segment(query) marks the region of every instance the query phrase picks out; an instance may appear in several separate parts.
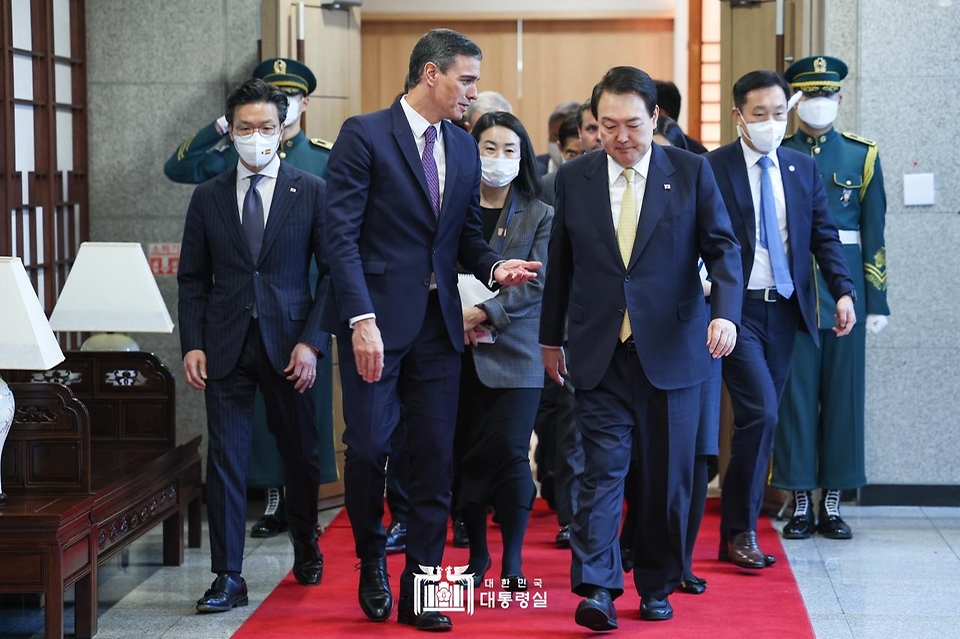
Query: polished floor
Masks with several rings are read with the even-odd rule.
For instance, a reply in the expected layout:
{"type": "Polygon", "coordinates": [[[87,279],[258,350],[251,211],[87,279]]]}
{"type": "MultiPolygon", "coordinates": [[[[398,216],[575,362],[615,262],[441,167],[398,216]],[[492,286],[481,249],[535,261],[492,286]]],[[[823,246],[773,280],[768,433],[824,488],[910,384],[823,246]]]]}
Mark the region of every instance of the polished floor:
{"type": "MultiPolygon", "coordinates": [[[[842,513],[855,532],[852,541],[833,541],[818,537],[808,540],[783,542],[818,639],[960,638],[960,607],[955,599],[960,572],[960,508],[882,507],[844,506],[842,513]]],[[[285,536],[264,540],[248,539],[243,572],[251,587],[250,606],[218,615],[194,615],[193,603],[211,581],[206,536],[202,549],[188,549],[183,567],[162,567],[160,530],[153,531],[99,569],[99,639],[213,639],[230,637],[290,569],[293,552],[285,536]]],[[[0,638],[42,637],[43,614],[34,598],[5,597],[0,603],[0,638]]],[[[68,634],[72,632],[72,608],[66,614],[68,634]]],[[[338,511],[324,511],[323,522],[329,522],[338,511]]]]}

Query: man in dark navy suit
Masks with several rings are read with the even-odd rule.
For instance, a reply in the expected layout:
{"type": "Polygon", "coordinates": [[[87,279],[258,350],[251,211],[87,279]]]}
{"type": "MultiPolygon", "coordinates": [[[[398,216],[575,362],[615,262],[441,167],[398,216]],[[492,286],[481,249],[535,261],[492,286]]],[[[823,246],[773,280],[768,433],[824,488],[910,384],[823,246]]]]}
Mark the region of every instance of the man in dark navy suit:
{"type": "Polygon", "coordinates": [[[313,394],[304,392],[314,384],[317,359],[329,346],[329,334],[320,329],[320,279],[315,303],[309,284],[310,260],[321,261],[321,210],[324,204],[324,181],[282,162],[278,156],[288,98],[274,86],[252,78],[228,96],[226,117],[240,158],[238,165],[196,188],[187,211],[178,276],[180,329],[184,371],[188,385],[205,393],[209,436],[206,486],[213,572],[218,576],[197,604],[198,612],[221,612],[247,604],[247,587],[241,575],[245,532],[246,480],[251,448],[255,390],[259,388],[267,402],[268,424],[280,448],[287,489],[287,514],[294,551],[294,577],[303,585],[318,585],[324,568],[315,530],[319,473],[313,394]]]}
{"type": "Polygon", "coordinates": [[[754,71],[740,78],[733,87],[733,114],[741,139],[707,154],[742,249],[743,278],[747,288],[743,305],[741,330],[736,350],[723,362],[723,376],[734,410],[734,429],[730,461],[723,481],[720,558],[744,568],[761,569],[774,563],[775,558],[762,552],[757,545],[756,528],[774,442],[778,405],[788,375],[797,327],[818,341],[817,307],[811,265],[811,253],[816,258],[836,306],[836,335],[848,335],[856,321],[854,306],[856,291],[847,267],[837,229],[828,211],[825,191],[816,163],[808,156],[780,146],[786,127],[789,87],[782,77],[771,71],[754,71]]]}
{"type": "Polygon", "coordinates": [[[634,448],[641,466],[634,581],[641,598],[640,618],[665,621],[674,615],[667,597],[680,585],[702,384],[709,375],[710,359],[728,355],[735,346],[742,302],[739,249],[710,167],[700,156],[651,143],[658,115],[656,85],[646,73],[633,67],[614,67],[594,88],[590,106],[599,123],[604,152],[590,153],[563,164],[558,171],[556,209],[542,309],[540,338],[546,372],[560,385],[567,373],[563,345],[565,318],[569,318],[568,341],[585,462],[572,529],[572,590],[585,598],[576,609],[575,622],[596,631],[618,628],[613,600],[623,593],[619,535],[625,479],[634,448]],[[698,271],[699,257],[703,257],[713,281],[711,312],[707,311],[698,271]]]}
{"type": "Polygon", "coordinates": [[[386,533],[382,523],[385,468],[402,403],[407,431],[409,512],[405,567],[400,581],[399,622],[424,630],[449,630],[453,624],[444,614],[415,609],[414,574],[441,566],[450,504],[453,440],[457,409],[463,329],[457,270],[458,262],[488,286],[521,284],[533,278],[540,263],[517,260],[502,261],[484,240],[479,213],[480,160],[476,144],[470,135],[450,122],[459,121],[476,95],[482,51],[471,40],[453,31],[439,28],[422,36],[411,53],[407,85],[411,89],[388,109],[348,119],[343,125],[328,166],[329,203],[324,220],[325,256],[330,266],[333,294],[324,307],[324,326],[337,334],[345,421],[345,501],[361,565],[358,597],[362,611],[374,622],[390,617],[394,602],[385,566],[386,533]]]}

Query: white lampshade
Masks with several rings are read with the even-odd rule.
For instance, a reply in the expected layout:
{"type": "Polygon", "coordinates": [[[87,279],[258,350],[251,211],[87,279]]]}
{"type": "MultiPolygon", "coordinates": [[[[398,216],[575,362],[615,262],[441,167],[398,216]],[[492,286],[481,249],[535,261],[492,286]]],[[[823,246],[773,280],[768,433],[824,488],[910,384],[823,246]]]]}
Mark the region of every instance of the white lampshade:
{"type": "Polygon", "coordinates": [[[28,278],[20,258],[0,257],[0,299],[2,303],[0,314],[0,369],[25,370],[49,370],[64,360],[64,356],[47,320],[35,291],[28,278]]]}
{"type": "Polygon", "coordinates": [[[50,324],[54,331],[150,332],[171,333],[174,326],[143,251],[139,243],[112,243],[84,242],[81,247],[50,319],[50,324]]]}

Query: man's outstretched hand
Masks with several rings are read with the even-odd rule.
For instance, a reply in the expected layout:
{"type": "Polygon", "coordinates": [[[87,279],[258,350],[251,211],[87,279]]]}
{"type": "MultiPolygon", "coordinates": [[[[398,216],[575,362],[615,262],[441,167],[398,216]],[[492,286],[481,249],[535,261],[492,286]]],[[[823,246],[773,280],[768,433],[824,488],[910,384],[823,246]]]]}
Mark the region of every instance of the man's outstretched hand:
{"type": "Polygon", "coordinates": [[[515,259],[503,261],[494,271],[494,277],[495,281],[504,286],[513,286],[522,284],[535,278],[537,274],[535,271],[541,268],[542,263],[538,261],[527,261],[515,259]]]}

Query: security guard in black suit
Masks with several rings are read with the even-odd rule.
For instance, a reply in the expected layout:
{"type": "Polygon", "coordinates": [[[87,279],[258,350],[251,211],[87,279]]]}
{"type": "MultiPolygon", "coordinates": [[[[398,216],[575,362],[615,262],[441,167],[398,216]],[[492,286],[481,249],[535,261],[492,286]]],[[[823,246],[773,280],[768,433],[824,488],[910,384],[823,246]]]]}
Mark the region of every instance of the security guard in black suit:
{"type": "MultiPolygon", "coordinates": [[[[296,60],[285,58],[273,58],[261,62],[254,70],[252,76],[280,88],[288,97],[288,109],[279,157],[295,167],[324,179],[332,143],[318,138],[307,138],[301,128],[301,115],[306,109],[317,84],[316,77],[307,66],[296,60]]],[[[264,514],[251,528],[251,536],[258,538],[273,537],[287,529],[283,491],[283,472],[276,441],[266,426],[266,410],[263,396],[258,392],[256,396],[252,455],[247,486],[266,489],[266,506],[264,514]]],[[[171,181],[187,184],[202,183],[237,165],[238,155],[228,138],[226,119],[222,116],[181,144],[165,164],[164,172],[171,181]]],[[[337,481],[332,420],[332,372],[330,360],[325,358],[318,361],[317,380],[314,387],[317,422],[320,439],[321,483],[337,481]]],[[[310,286],[313,291],[319,274],[315,264],[311,263],[310,286]]]]}
{"type": "Polygon", "coordinates": [[[878,333],[888,323],[887,284],[884,238],[886,203],[881,167],[875,142],[847,133],[838,133],[833,127],[842,98],[840,88],[848,68],[840,59],[824,56],[813,56],[798,60],[784,73],[792,88],[804,92],[797,108],[801,128],[782,145],[809,154],[816,161],[826,189],[829,210],[839,230],[847,263],[858,290],[864,292],[855,305],[856,314],[867,317],[865,325],[858,324],[841,340],[829,329],[833,324],[833,305],[817,263],[813,261],[819,297],[820,349],[816,348],[808,334],[798,332],[789,379],[779,407],[779,427],[776,434],[772,486],[794,491],[795,514],[783,530],[784,539],[805,539],[815,532],[832,539],[850,539],[853,533],[839,514],[840,491],[864,486],[865,332],[878,333]],[[816,522],[811,503],[811,490],[824,489],[816,522]]]}

